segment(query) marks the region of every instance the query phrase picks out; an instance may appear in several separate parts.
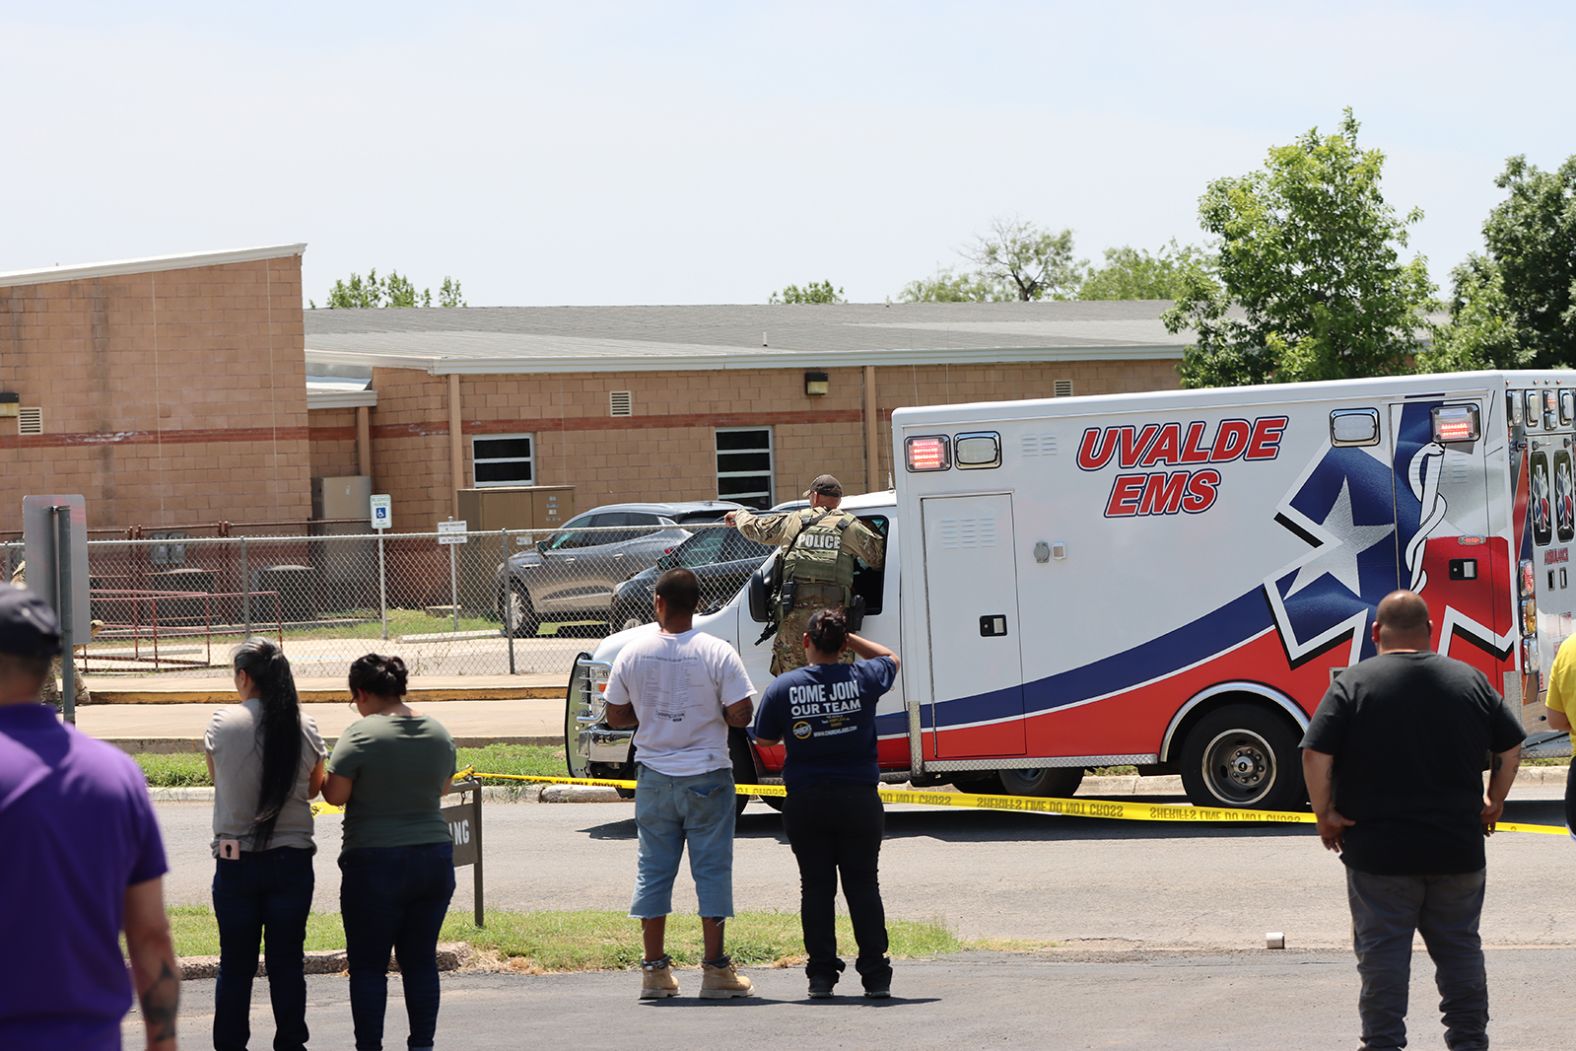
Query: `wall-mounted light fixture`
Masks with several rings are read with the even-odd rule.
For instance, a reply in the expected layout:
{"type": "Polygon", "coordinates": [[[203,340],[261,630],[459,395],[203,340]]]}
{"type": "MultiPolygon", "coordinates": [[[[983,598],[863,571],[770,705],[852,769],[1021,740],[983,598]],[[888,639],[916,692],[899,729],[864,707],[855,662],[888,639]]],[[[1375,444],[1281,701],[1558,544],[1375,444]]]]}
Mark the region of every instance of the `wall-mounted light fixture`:
{"type": "Polygon", "coordinates": [[[804,376],[805,395],[815,397],[824,396],[829,393],[829,374],[822,371],[805,371],[804,376]]]}

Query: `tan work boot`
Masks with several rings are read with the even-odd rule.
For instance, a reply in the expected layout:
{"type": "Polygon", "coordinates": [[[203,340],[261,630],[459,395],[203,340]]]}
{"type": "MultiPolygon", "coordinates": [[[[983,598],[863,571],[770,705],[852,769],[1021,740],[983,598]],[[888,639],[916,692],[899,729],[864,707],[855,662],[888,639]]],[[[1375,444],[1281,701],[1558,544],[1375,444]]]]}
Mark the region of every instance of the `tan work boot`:
{"type": "Polygon", "coordinates": [[[748,977],[739,975],[731,959],[724,957],[721,963],[717,965],[702,962],[703,978],[699,997],[705,999],[723,999],[753,996],[753,984],[748,977]]]}
{"type": "Polygon", "coordinates": [[[644,1000],[677,997],[680,991],[676,977],[673,975],[671,958],[665,955],[661,960],[652,962],[641,961],[642,979],[640,999],[644,1000]]]}

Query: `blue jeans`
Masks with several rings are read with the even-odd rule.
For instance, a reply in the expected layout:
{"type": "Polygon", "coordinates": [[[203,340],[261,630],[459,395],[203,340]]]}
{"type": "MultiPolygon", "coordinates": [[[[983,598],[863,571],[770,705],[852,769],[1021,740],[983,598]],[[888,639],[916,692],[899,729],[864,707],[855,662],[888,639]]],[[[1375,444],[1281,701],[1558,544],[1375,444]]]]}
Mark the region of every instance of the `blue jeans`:
{"type": "Polygon", "coordinates": [[[387,971],[391,948],[399,964],[410,1029],[409,1048],[433,1047],[440,995],[435,949],[455,886],[451,841],[436,843],[401,847],[352,849],[341,853],[341,911],[346,937],[352,1018],[357,1051],[381,1051],[387,991],[387,971]]]}
{"type": "Polygon", "coordinates": [[[663,917],[672,912],[672,887],[686,843],[689,849],[690,870],[696,887],[700,917],[725,918],[733,916],[732,868],[735,809],[734,782],[731,769],[726,768],[688,777],[672,777],[637,763],[636,819],[638,835],[637,881],[629,915],[642,919],[663,917]]]}
{"type": "Polygon", "coordinates": [[[279,848],[258,852],[243,852],[237,860],[217,859],[212,894],[221,951],[212,1034],[215,1051],[246,1051],[250,1035],[249,1020],[252,986],[257,968],[260,941],[266,936],[267,975],[275,1026],[274,1051],[302,1051],[310,1038],[305,1019],[304,938],[314,888],[313,851],[302,848],[279,848]]]}
{"type": "Polygon", "coordinates": [[[1404,1049],[1413,935],[1420,932],[1435,966],[1446,1045],[1452,1051],[1481,1051],[1488,1048],[1487,1026],[1489,1019],[1485,964],[1479,936],[1479,922],[1484,899],[1485,871],[1438,876],[1369,874],[1347,867],[1348,890],[1361,986],[1359,1006],[1363,1049],[1404,1049]]]}

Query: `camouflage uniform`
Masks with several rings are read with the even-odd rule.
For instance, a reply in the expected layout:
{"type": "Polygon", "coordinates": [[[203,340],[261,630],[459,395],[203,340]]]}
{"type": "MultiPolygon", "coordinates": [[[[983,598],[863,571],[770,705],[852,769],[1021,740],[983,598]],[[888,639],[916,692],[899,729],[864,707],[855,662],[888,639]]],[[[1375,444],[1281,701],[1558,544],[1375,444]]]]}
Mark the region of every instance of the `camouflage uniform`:
{"type": "MultiPolygon", "coordinates": [[[[799,581],[792,608],[779,622],[770,670],[774,676],[802,667],[807,663],[802,641],[810,617],[819,609],[846,607],[852,592],[842,584],[805,579],[803,573],[795,574],[795,565],[804,566],[805,560],[794,540],[805,529],[824,522],[827,527],[834,527],[838,520],[847,517],[851,523],[840,532],[841,541],[835,557],[835,572],[829,560],[824,568],[847,580],[852,580],[855,559],[872,568],[879,568],[884,562],[884,540],[846,511],[821,508],[808,508],[771,515],[756,515],[743,511],[736,513],[734,524],[744,536],[757,542],[791,549],[784,567],[783,581],[796,577],[799,581]]],[[[851,663],[853,655],[845,652],[844,660],[851,663]]]]}
{"type": "MultiPolygon", "coordinates": [[[[60,684],[63,677],[63,658],[57,657],[52,659],[49,670],[42,684],[40,701],[53,705],[58,711],[63,708],[60,684]]],[[[75,704],[79,706],[92,704],[92,698],[79,668],[75,670],[74,685],[75,704]]],[[[15,587],[26,588],[26,561],[18,563],[10,582],[15,587]]],[[[94,620],[93,624],[95,632],[100,623],[94,620]]]]}

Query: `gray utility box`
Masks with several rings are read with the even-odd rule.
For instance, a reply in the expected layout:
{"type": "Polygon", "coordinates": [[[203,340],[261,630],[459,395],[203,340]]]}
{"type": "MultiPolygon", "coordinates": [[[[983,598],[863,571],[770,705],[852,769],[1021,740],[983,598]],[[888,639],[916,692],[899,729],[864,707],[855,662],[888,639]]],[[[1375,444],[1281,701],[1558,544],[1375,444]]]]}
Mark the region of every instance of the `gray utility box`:
{"type": "MultiPolygon", "coordinates": [[[[378,608],[376,543],[369,539],[313,540],[310,546],[310,562],[317,575],[320,602],[313,605],[314,610],[337,613],[378,608]]],[[[314,537],[363,536],[372,532],[370,520],[371,477],[358,475],[318,477],[312,480],[313,518],[312,533],[314,537]]]]}
{"type": "MultiPolygon", "coordinates": [[[[493,533],[491,537],[472,537],[470,545],[484,544],[487,554],[460,552],[458,580],[460,605],[468,614],[494,614],[498,612],[496,570],[503,562],[503,553],[496,534],[501,530],[551,530],[560,526],[575,514],[575,488],[571,486],[511,486],[458,489],[460,516],[471,531],[493,533]]],[[[510,551],[519,550],[518,545],[511,542],[510,551]]]]}

